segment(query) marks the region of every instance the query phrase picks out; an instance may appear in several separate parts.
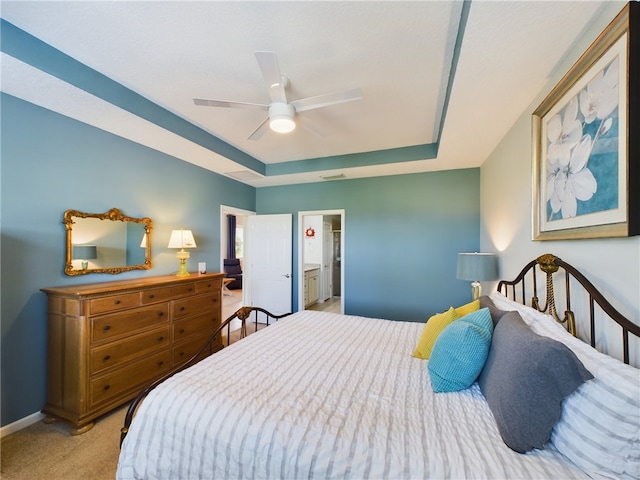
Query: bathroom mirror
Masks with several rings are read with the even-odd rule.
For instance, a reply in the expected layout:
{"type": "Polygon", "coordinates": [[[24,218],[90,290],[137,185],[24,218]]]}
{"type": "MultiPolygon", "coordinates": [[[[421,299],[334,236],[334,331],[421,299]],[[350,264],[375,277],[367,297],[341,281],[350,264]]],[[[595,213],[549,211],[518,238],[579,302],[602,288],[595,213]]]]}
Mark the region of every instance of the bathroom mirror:
{"type": "Polygon", "coordinates": [[[68,210],[64,212],[63,220],[66,230],[66,253],[65,274],[72,276],[93,273],[106,273],[115,274],[138,269],[151,269],[151,240],[152,220],[148,218],[134,218],[125,216],[119,209],[113,208],[105,213],[87,213],[74,210],[68,210]]]}

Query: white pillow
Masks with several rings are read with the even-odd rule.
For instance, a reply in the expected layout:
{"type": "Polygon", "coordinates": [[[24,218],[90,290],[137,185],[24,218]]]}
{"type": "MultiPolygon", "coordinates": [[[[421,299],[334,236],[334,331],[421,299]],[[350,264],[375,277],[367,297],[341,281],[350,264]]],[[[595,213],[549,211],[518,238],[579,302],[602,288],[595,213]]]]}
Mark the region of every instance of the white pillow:
{"type": "Polygon", "coordinates": [[[490,297],[496,307],[501,310],[512,311],[518,311],[525,322],[533,329],[533,326],[540,322],[546,322],[551,319],[553,324],[561,329],[566,331],[563,326],[558,323],[550,316],[524,304],[518,303],[510,299],[498,292],[494,292],[490,297]]]}
{"type": "Polygon", "coordinates": [[[517,310],[533,331],[561,342],[571,349],[595,378],[585,383],[563,402],[563,412],[552,433],[551,444],[593,478],[623,478],[640,479],[640,370],[599,352],[587,344],[569,334],[564,327],[548,315],[510,300],[500,293],[493,293],[491,298],[497,308],[504,310],[517,310]]]}

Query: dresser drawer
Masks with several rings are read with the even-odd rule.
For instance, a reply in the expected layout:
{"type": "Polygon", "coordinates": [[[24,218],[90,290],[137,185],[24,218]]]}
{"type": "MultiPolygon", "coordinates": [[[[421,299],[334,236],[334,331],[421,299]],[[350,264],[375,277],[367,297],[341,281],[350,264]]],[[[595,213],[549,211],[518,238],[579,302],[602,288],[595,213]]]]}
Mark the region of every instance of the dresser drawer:
{"type": "Polygon", "coordinates": [[[222,287],[222,283],[220,279],[208,279],[210,280],[196,282],[196,293],[202,293],[210,291],[220,291],[222,287]]]}
{"type": "Polygon", "coordinates": [[[173,319],[179,319],[195,314],[209,311],[212,312],[219,312],[219,310],[221,291],[217,290],[215,292],[184,299],[173,302],[173,319]]]}
{"type": "Polygon", "coordinates": [[[140,292],[133,292],[129,293],[91,299],[89,303],[90,305],[90,314],[94,315],[123,309],[133,307],[140,305],[140,292]]]}
{"type": "Polygon", "coordinates": [[[142,386],[150,382],[169,370],[170,366],[170,352],[168,348],[163,351],[131,364],[112,373],[91,379],[89,392],[90,396],[90,403],[92,406],[126,393],[128,391],[133,389],[135,393],[142,386]]]}
{"type": "MultiPolygon", "coordinates": [[[[48,297],[47,400],[42,411],[47,415],[70,422],[74,436],[88,430],[95,419],[131,400],[145,387],[169,372],[173,363],[193,354],[219,326],[222,300],[221,283],[224,273],[208,273],[181,278],[174,275],[136,278],[42,289],[48,297]]],[[[217,335],[212,350],[216,351],[222,348],[221,336],[217,335]]]]}
{"type": "MultiPolygon", "coordinates": [[[[172,350],[172,368],[174,368],[181,365],[190,359],[204,344],[208,337],[209,336],[203,336],[201,337],[194,337],[173,347],[172,350]]],[[[205,350],[198,359],[205,358],[215,351],[222,347],[220,342],[214,342],[211,348],[205,350]]]]}
{"type": "Polygon", "coordinates": [[[168,308],[168,304],[161,304],[150,306],[137,308],[115,314],[98,316],[91,318],[91,340],[92,344],[101,342],[136,333],[137,331],[161,325],[169,321],[168,308]]]}
{"type": "Polygon", "coordinates": [[[170,330],[168,325],[163,328],[131,337],[99,347],[91,349],[90,360],[90,375],[100,372],[112,367],[117,366],[155,351],[168,348],[170,341],[169,334],[170,330]]]}
{"type": "Polygon", "coordinates": [[[212,311],[199,314],[174,324],[173,329],[173,341],[176,342],[180,341],[192,335],[197,334],[205,337],[212,334],[219,325],[220,324],[217,311],[212,311]]]}
{"type": "Polygon", "coordinates": [[[195,282],[188,282],[188,283],[167,287],[151,289],[142,292],[142,304],[145,305],[152,303],[160,302],[195,294],[195,282]]]}

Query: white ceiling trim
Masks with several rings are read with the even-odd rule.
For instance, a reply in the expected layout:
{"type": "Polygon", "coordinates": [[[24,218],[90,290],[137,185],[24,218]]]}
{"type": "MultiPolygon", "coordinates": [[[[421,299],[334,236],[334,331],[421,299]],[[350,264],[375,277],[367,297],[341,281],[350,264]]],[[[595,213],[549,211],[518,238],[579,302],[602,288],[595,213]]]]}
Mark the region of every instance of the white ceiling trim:
{"type": "MultiPolygon", "coordinates": [[[[391,173],[388,165],[347,168],[282,175],[264,176],[178,135],[57,78],[7,54],[0,52],[2,91],[23,100],[155,150],[255,187],[275,186],[296,183],[310,183],[322,181],[322,177],[342,174],[346,178],[363,178],[371,176],[385,176],[391,173]]],[[[424,170],[424,164],[434,160],[426,160],[414,162],[405,162],[395,165],[393,174],[417,173],[424,170]]]]}
{"type": "Polygon", "coordinates": [[[221,172],[235,172],[245,167],[174,133],[63,81],[9,55],[1,52],[2,91],[13,96],[126,139],[206,169],[221,172]]]}
{"type": "MultiPolygon", "coordinates": [[[[436,89],[444,88],[448,42],[459,14],[461,2],[454,0],[438,2],[376,2],[380,10],[362,8],[368,2],[134,2],[17,2],[2,0],[2,16],[14,25],[184,120],[265,164],[387,150],[374,148],[382,140],[396,149],[414,145],[415,129],[429,125],[440,113],[420,103],[436,89]],[[340,138],[312,139],[307,135],[292,136],[276,145],[274,138],[248,144],[246,137],[258,121],[230,109],[196,109],[190,97],[215,95],[233,100],[259,101],[264,95],[264,84],[253,57],[255,49],[273,50],[282,55],[282,72],[294,76],[294,99],[360,85],[366,100],[337,106],[324,120],[320,109],[318,120],[347,133],[340,138]],[[418,69],[424,76],[426,54],[435,63],[432,77],[412,77],[418,69]],[[434,21],[438,34],[432,39],[425,34],[434,21]],[[359,128],[369,125],[364,135],[349,128],[359,128]],[[140,69],[140,58],[150,59],[140,69]],[[404,126],[414,130],[407,138],[404,126]],[[185,15],[168,15],[177,10],[185,15]]],[[[2,56],[2,91],[201,167],[257,187],[322,181],[323,177],[343,174],[346,179],[479,167],[528,108],[553,87],[554,79],[580,55],[582,36],[596,24],[604,28],[626,2],[622,1],[471,1],[436,158],[368,166],[279,175],[263,175],[7,55],[2,56]]]]}

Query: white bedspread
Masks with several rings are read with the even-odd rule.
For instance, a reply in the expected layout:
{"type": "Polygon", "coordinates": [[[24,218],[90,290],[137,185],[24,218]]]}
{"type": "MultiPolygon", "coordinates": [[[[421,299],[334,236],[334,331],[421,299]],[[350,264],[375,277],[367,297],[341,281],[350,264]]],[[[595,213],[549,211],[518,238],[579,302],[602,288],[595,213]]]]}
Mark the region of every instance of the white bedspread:
{"type": "Polygon", "coordinates": [[[525,455],[513,452],[502,442],[491,413],[476,383],[464,392],[433,394],[425,361],[410,357],[424,325],[305,311],[289,317],[217,353],[159,386],[141,405],[122,448],[117,473],[118,479],[143,478],[176,479],[207,478],[211,479],[252,478],[292,479],[313,478],[494,478],[498,479],[587,478],[555,450],[538,450],[525,455]]]}

